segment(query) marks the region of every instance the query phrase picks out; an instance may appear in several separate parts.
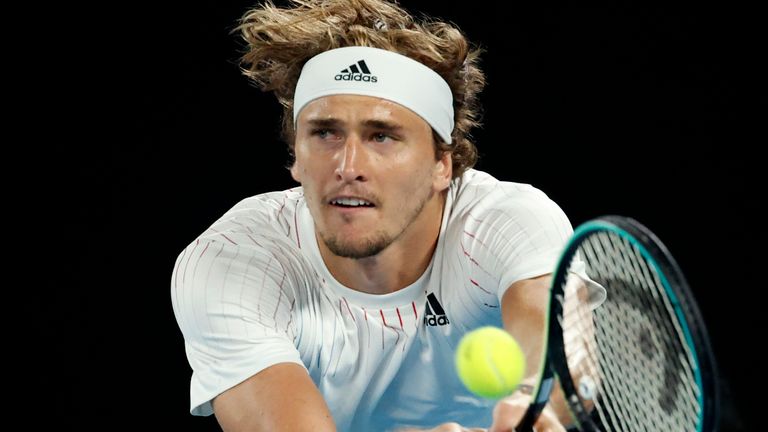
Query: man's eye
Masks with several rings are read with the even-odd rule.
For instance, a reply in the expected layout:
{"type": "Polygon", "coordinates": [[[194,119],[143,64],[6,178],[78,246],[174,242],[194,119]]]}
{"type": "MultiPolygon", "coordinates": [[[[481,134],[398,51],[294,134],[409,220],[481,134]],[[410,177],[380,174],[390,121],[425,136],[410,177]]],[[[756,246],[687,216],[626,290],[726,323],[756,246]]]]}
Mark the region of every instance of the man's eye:
{"type": "Polygon", "coordinates": [[[315,129],[311,131],[311,136],[316,136],[322,139],[328,138],[331,134],[333,132],[329,129],[315,129]]]}
{"type": "Polygon", "coordinates": [[[376,142],[385,142],[388,138],[389,140],[390,136],[384,133],[375,133],[372,138],[376,142]]]}

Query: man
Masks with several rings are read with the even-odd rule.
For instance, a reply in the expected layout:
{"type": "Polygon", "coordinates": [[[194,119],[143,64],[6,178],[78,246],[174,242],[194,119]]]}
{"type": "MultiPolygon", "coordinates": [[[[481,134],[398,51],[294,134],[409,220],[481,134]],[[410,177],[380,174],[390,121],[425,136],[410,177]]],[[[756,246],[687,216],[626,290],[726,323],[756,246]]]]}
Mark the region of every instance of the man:
{"type": "MultiPolygon", "coordinates": [[[[529,381],[534,381],[541,356],[549,277],[560,251],[571,233],[571,225],[557,205],[532,186],[502,182],[472,168],[477,156],[468,131],[477,124],[476,98],[485,80],[476,64],[478,55],[456,28],[441,22],[417,23],[399,6],[380,0],[310,0],[282,10],[268,4],[246,13],[240,28],[249,48],[244,57],[245,73],[263,89],[273,91],[285,109],[284,135],[295,157],[290,173],[302,187],[251,197],[239,203],[179,254],[172,277],[172,301],[192,368],[191,407],[193,415],[215,415],[225,431],[303,431],[464,430],[461,426],[488,427],[493,431],[511,430],[522,415],[531,397],[520,391],[497,404],[469,393],[458,380],[453,364],[453,352],[464,333],[483,325],[503,326],[521,343],[527,358],[529,381]]],[[[565,430],[555,415],[547,409],[537,424],[538,430],[565,430]]]]}

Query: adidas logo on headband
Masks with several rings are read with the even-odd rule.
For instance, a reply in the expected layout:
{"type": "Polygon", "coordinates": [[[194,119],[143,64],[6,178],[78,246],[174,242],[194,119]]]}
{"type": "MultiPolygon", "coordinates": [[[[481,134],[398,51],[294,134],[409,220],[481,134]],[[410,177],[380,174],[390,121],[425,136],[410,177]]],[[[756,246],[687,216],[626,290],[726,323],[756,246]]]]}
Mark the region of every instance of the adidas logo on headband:
{"type": "Polygon", "coordinates": [[[333,78],[337,81],[350,81],[377,82],[377,77],[371,73],[364,60],[360,60],[356,63],[351,65],[347,68],[344,69],[338,74],[333,78]]]}

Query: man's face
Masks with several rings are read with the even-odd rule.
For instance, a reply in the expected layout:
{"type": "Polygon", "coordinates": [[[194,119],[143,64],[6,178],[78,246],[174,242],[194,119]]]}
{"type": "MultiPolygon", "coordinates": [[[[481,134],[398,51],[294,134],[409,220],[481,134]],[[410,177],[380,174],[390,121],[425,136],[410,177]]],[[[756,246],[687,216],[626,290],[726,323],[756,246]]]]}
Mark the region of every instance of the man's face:
{"type": "Polygon", "coordinates": [[[317,99],[306,106],[298,116],[295,149],[296,160],[291,169],[293,178],[301,183],[320,238],[331,252],[339,256],[351,258],[363,258],[377,254],[394,242],[404,238],[417,239],[424,227],[433,222],[434,212],[427,214],[423,209],[438,200],[438,193],[448,187],[451,177],[451,160],[449,154],[436,161],[431,128],[423,119],[408,109],[396,103],[373,97],[354,95],[334,95],[317,99]]]}

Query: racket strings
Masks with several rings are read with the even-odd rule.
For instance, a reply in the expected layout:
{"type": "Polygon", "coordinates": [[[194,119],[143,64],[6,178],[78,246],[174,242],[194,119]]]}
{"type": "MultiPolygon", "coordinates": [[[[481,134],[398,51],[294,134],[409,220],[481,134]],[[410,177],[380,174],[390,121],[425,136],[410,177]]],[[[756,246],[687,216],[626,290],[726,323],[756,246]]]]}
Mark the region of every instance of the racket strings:
{"type": "MultiPolygon", "coordinates": [[[[636,255],[632,261],[642,268],[644,275],[652,276],[654,290],[650,290],[656,300],[650,303],[654,306],[663,305],[666,319],[662,319],[658,322],[665,324],[664,334],[676,335],[675,346],[682,349],[677,351],[677,364],[684,365],[675,371],[683,375],[677,378],[679,383],[695,383],[696,379],[693,373],[697,363],[688,344],[683,342],[686,340],[684,332],[677,317],[676,306],[668,295],[664,295],[665,291],[658,291],[664,288],[658,273],[648,268],[648,263],[637,248],[632,247],[630,250],[636,255]]],[[[687,398],[687,403],[694,408],[694,420],[698,419],[702,408],[699,404],[701,389],[698,385],[678,385],[676,389],[685,391],[679,395],[687,398]]],[[[669,412],[674,401],[668,398],[663,398],[662,407],[669,412]]],[[[669,387],[676,378],[668,376],[665,382],[669,387]]],[[[668,368],[667,373],[673,372],[674,368],[668,368]]],[[[671,395],[671,392],[664,395],[671,395]]]]}
{"type": "MultiPolygon", "coordinates": [[[[637,336],[638,347],[648,357],[642,366],[654,367],[655,377],[663,377],[665,386],[671,391],[662,391],[659,398],[653,399],[652,393],[639,401],[650,403],[649,408],[657,412],[659,406],[673,420],[674,408],[670,402],[681,386],[673,384],[676,378],[673,374],[680,370],[691,370],[687,367],[680,368],[670,364],[668,357],[674,357],[672,353],[679,352],[679,348],[686,345],[678,343],[685,338],[678,327],[674,314],[657,273],[649,267],[639,251],[623,238],[615,236],[621,242],[612,244],[621,246],[621,252],[613,255],[619,258],[616,268],[625,270],[622,276],[629,277],[630,283],[624,287],[624,293],[632,293],[635,297],[625,302],[625,306],[630,307],[630,314],[640,320],[649,320],[643,324],[650,326],[645,328],[629,326],[629,330],[634,330],[634,334],[630,333],[629,337],[637,336]],[[659,339],[658,336],[672,336],[666,339],[659,339]],[[651,301],[647,293],[651,293],[651,297],[658,301],[651,301]],[[663,304],[666,312],[659,307],[663,304]],[[639,291],[636,286],[642,287],[639,291]],[[656,324],[657,328],[652,327],[656,324]]],[[[604,234],[600,240],[604,246],[608,242],[608,234],[604,234]]],[[[644,376],[640,375],[638,379],[642,380],[644,376]]],[[[655,419],[659,416],[650,418],[655,419]]]]}
{"type": "Polygon", "coordinates": [[[581,245],[576,259],[584,259],[589,277],[608,289],[608,297],[605,303],[593,311],[579,298],[578,291],[566,287],[561,298],[562,314],[560,318],[568,363],[583,399],[589,399],[604,430],[621,431],[695,430],[701,409],[698,401],[700,391],[694,375],[695,361],[687,344],[672,303],[654,266],[645,259],[639,249],[624,238],[612,233],[602,232],[589,238],[581,245]]]}
{"type": "MultiPolygon", "coordinates": [[[[657,306],[658,302],[648,301],[648,296],[643,296],[644,292],[636,289],[638,285],[657,298],[664,299],[664,295],[658,296],[661,284],[653,271],[649,273],[655,277],[649,278],[648,268],[639,253],[625,240],[621,239],[623,244],[620,251],[605,249],[618,258],[615,263],[619,279],[625,283],[617,284],[623,294],[630,293],[634,296],[625,300],[624,306],[630,308],[626,312],[637,322],[628,322],[626,326],[634,330],[637,337],[635,350],[630,351],[633,356],[629,359],[641,360],[641,364],[636,364],[634,370],[639,371],[640,375],[632,374],[636,383],[645,378],[644,371],[649,368],[650,377],[655,378],[657,382],[663,380],[664,385],[673,390],[678,389],[679,385],[675,385],[675,381],[680,381],[673,375],[678,369],[670,366],[666,363],[659,365],[658,361],[647,363],[662,353],[669,357],[669,345],[661,344],[661,340],[653,337],[659,334],[674,334],[678,332],[668,328],[660,328],[660,332],[654,332],[653,324],[667,324],[674,321],[664,319],[657,306]],[[633,261],[642,265],[632,265],[633,261]],[[650,311],[654,316],[648,316],[650,311]]],[[[675,395],[674,391],[663,392],[654,399],[653,394],[642,394],[634,401],[646,405],[651,404],[648,408],[653,409],[660,408],[668,414],[672,414],[674,410],[670,402],[671,398],[664,396],[675,395]],[[653,406],[654,400],[659,406],[653,406]]],[[[607,235],[603,235],[600,239],[600,244],[605,247],[607,235]]],[[[654,389],[651,385],[643,389],[654,389]]],[[[650,419],[655,420],[656,416],[650,419]]]]}

